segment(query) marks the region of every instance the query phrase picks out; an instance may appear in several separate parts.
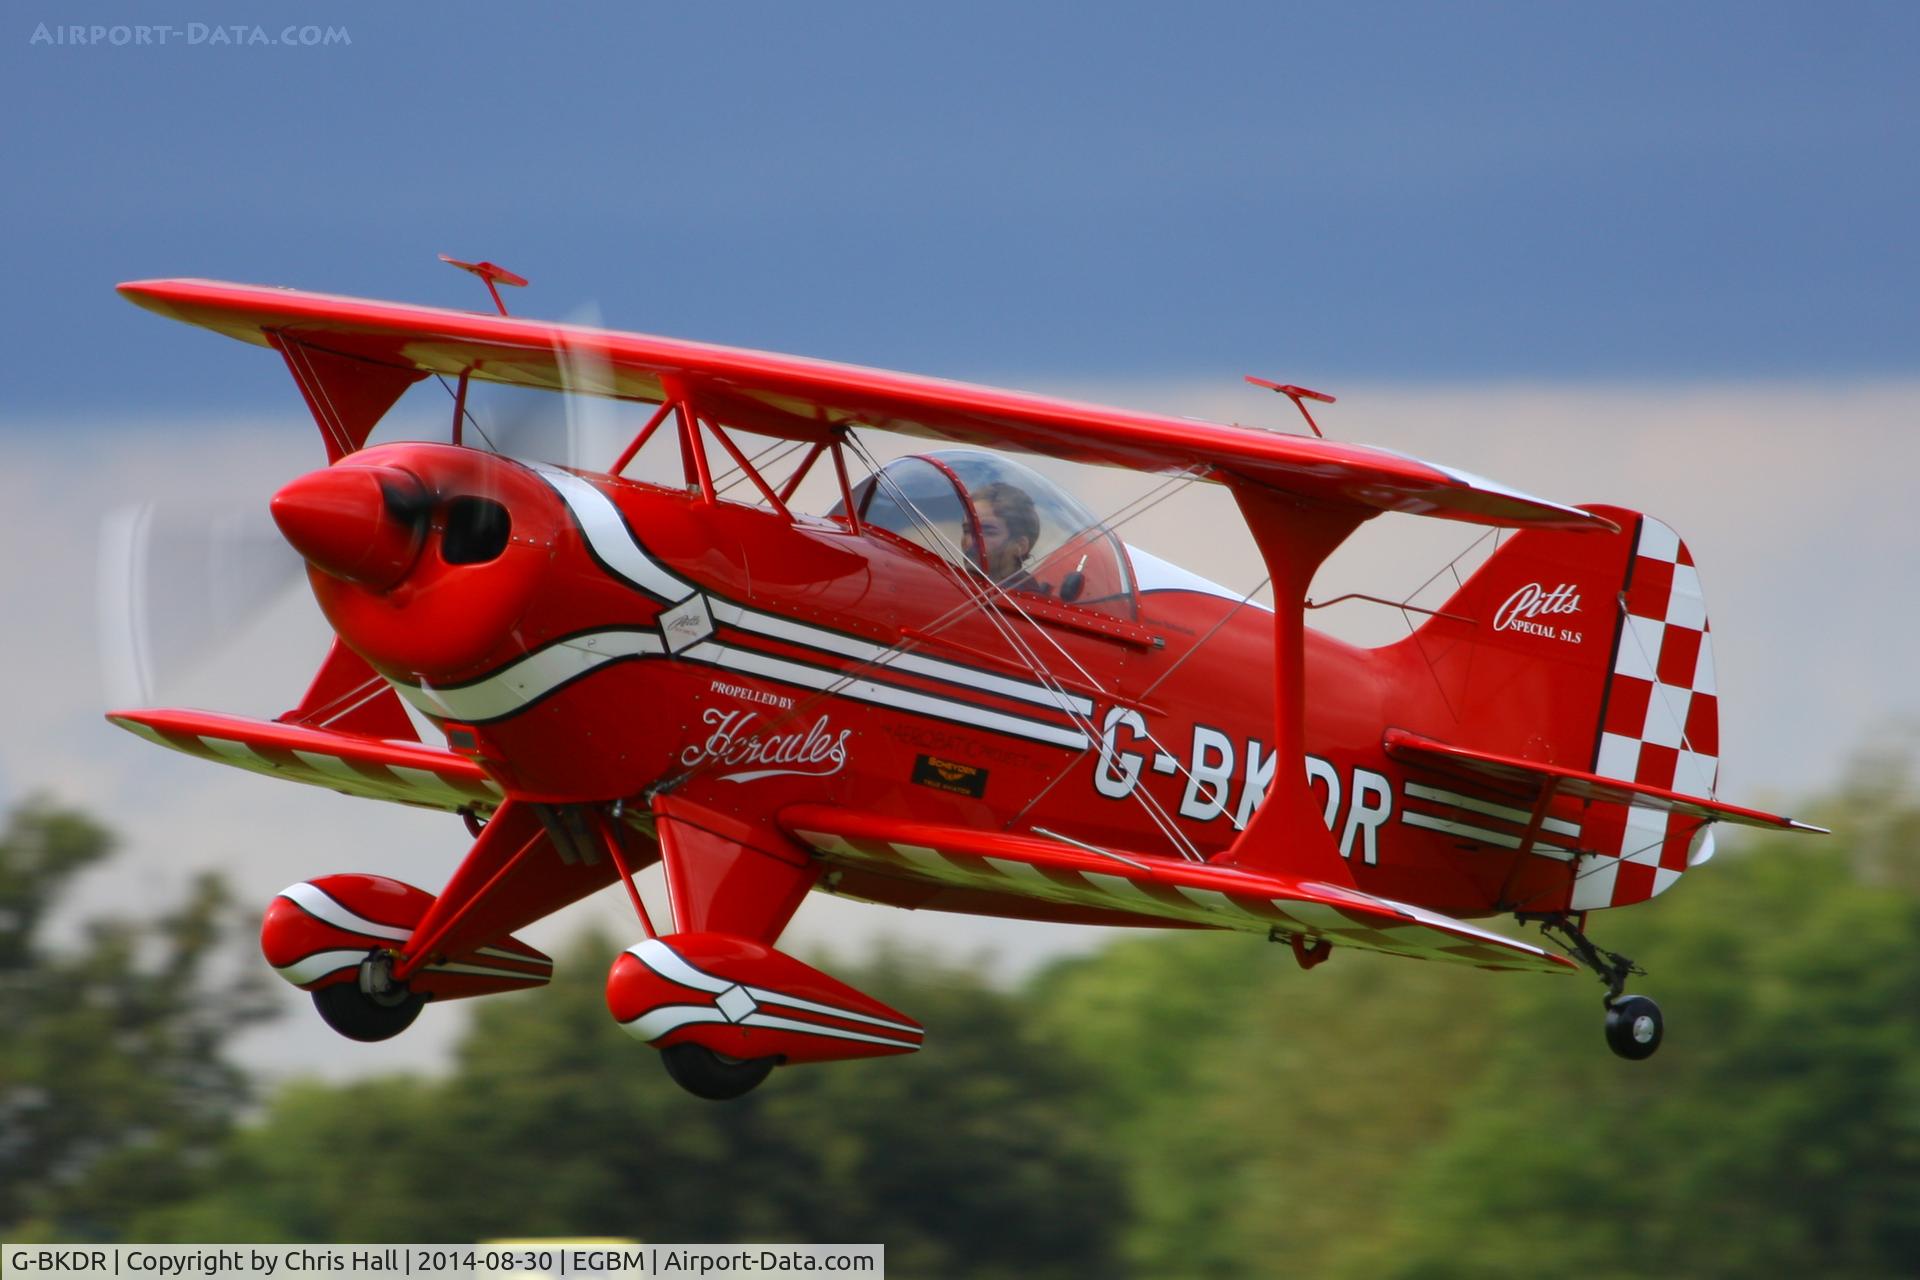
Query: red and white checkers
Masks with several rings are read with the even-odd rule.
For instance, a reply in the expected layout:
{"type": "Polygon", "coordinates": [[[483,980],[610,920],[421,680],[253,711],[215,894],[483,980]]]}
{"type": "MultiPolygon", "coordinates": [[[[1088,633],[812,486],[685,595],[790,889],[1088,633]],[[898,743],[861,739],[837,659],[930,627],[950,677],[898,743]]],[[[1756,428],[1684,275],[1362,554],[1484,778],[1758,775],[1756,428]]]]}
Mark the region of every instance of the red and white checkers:
{"type": "MultiPolygon", "coordinates": [[[[1623,612],[1593,773],[1711,799],[1716,784],[1719,752],[1716,685],[1709,624],[1692,555],[1670,527],[1643,515],[1622,601],[1623,612]]],[[[1713,841],[1701,819],[1650,808],[1602,804],[1591,806],[1583,825],[1583,843],[1590,851],[1579,861],[1570,906],[1575,911],[1626,905],[1646,900],[1667,889],[1687,868],[1711,857],[1713,841]]]]}

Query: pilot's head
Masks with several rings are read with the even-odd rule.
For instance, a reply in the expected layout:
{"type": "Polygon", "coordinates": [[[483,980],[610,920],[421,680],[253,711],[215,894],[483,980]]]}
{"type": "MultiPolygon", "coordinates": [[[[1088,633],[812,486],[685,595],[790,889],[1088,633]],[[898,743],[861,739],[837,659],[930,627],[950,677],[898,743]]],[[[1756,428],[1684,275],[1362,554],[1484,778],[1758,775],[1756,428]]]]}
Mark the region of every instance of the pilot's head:
{"type": "Polygon", "coordinates": [[[974,492],[982,545],[981,558],[988,573],[996,581],[1002,581],[1018,573],[1035,546],[1039,535],[1039,521],[1033,498],[1020,487],[998,481],[974,492]]]}

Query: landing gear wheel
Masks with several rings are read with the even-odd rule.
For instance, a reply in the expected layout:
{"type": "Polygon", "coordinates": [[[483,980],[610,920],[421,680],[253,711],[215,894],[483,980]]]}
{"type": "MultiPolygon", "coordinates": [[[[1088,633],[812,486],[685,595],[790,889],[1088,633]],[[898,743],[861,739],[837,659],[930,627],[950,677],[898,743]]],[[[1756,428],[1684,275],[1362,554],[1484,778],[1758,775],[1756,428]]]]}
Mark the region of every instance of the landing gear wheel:
{"type": "Polygon", "coordinates": [[[1605,1032],[1609,1047],[1618,1055],[1631,1061],[1649,1058],[1658,1048],[1664,1036],[1663,1019],[1658,1005],[1651,999],[1635,995],[1622,995],[1609,1002],[1605,1022],[1605,1032]]]}
{"type": "Polygon", "coordinates": [[[698,1097],[710,1100],[728,1100],[742,1096],[756,1087],[765,1079],[777,1062],[773,1057],[748,1060],[726,1058],[699,1044],[683,1043],[661,1050],[661,1057],[668,1073],[679,1086],[698,1097]]]}
{"type": "Polygon", "coordinates": [[[382,1002],[392,996],[377,998],[362,992],[355,982],[343,982],[314,991],[312,996],[316,1009],[329,1027],[343,1036],[360,1042],[378,1042],[397,1036],[411,1025],[426,1002],[425,996],[402,990],[398,999],[390,1003],[382,1002]]]}
{"type": "Polygon", "coordinates": [[[411,1026],[428,997],[412,992],[404,983],[396,982],[392,975],[393,957],[390,953],[376,951],[360,964],[356,981],[338,983],[312,992],[316,1008],[328,1026],[345,1037],[362,1042],[377,1042],[392,1038],[411,1026]]]}

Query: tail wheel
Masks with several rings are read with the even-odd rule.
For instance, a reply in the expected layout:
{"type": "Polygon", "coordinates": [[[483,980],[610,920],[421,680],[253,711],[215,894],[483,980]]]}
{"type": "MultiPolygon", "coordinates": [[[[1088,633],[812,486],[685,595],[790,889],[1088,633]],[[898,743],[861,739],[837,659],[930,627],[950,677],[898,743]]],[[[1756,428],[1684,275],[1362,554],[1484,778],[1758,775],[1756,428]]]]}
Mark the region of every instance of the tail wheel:
{"type": "Polygon", "coordinates": [[[1605,1020],[1605,1032],[1609,1047],[1618,1055],[1629,1060],[1640,1060],[1650,1057],[1658,1048],[1664,1036],[1663,1018],[1658,1005],[1651,999],[1635,995],[1622,995],[1609,1002],[1605,1020]]]}
{"type": "Polygon", "coordinates": [[[718,1101],[729,1100],[746,1094],[763,1082],[778,1060],[772,1057],[746,1060],[728,1058],[698,1044],[682,1043],[661,1050],[661,1057],[668,1073],[679,1086],[698,1097],[718,1101]]]}

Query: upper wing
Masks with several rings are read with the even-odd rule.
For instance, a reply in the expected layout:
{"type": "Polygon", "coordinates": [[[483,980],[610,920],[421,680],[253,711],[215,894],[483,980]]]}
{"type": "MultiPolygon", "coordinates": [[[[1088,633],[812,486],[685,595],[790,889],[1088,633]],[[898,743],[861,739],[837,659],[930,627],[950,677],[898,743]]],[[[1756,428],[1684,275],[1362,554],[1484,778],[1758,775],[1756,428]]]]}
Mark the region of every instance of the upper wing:
{"type": "Polygon", "coordinates": [[[778,817],[783,828],[828,861],[922,881],[1212,926],[1317,940],[1392,954],[1493,968],[1565,972],[1572,962],[1541,948],[1432,911],[1325,882],[1221,865],[1091,849],[1037,836],[922,823],[825,805],[787,807],[778,817]]]}
{"type": "Polygon", "coordinates": [[[296,370],[329,377],[364,369],[376,419],[409,382],[429,373],[652,402],[683,396],[722,424],[767,435],[815,440],[846,424],[1159,473],[1193,472],[1208,479],[1257,483],[1323,500],[1500,525],[1577,528],[1609,527],[1602,517],[1515,491],[1466,473],[1383,450],[1233,425],[1140,413],[919,376],[733,348],[524,319],[201,280],[152,280],[119,285],[128,300],[164,315],[284,352],[296,370]],[[579,386],[585,368],[604,385],[579,386]]]}

